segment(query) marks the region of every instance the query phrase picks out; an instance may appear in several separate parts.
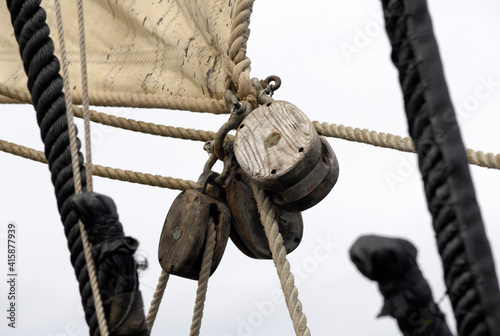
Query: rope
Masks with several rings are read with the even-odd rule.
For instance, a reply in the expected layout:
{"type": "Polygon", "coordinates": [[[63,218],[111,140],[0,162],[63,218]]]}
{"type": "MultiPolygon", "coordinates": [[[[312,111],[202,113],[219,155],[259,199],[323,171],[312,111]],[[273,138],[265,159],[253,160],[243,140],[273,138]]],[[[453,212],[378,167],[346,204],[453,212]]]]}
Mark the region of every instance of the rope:
{"type": "Polygon", "coordinates": [[[264,190],[252,183],[252,190],[257,203],[262,223],[264,227],[265,233],[268,240],[273,260],[277,270],[278,275],[285,298],[286,303],[291,317],[295,331],[297,336],[310,336],[310,331],[307,325],[307,319],[305,315],[302,311],[302,304],[298,297],[298,291],[294,283],[294,277],[290,269],[290,265],[286,257],[287,252],[283,244],[283,239],[279,231],[278,223],[275,221],[276,216],[275,212],[271,206],[271,203],[264,190]]]}
{"type": "Polygon", "coordinates": [[[429,210],[432,214],[438,249],[443,263],[445,281],[457,322],[458,335],[497,335],[500,328],[500,292],[491,250],[485,231],[466,159],[466,152],[464,148],[446,84],[437,45],[432,28],[432,24],[425,0],[382,0],[387,32],[392,45],[392,59],[399,72],[399,77],[404,99],[410,134],[414,140],[419,159],[419,165],[422,175],[429,210]]]}
{"type": "Polygon", "coordinates": [[[208,281],[210,277],[216,241],[216,233],[214,220],[211,216],[209,220],[209,225],[206,236],[205,248],[203,253],[202,266],[200,272],[193,316],[192,320],[190,336],[197,336],[200,334],[201,324],[206,296],[208,287],[208,281]]]}
{"type": "MultiPolygon", "coordinates": [[[[7,5],[11,15],[11,20],[22,57],[25,71],[28,76],[28,89],[31,94],[32,103],[36,110],[37,118],[45,148],[45,157],[47,157],[57,200],[58,207],[64,227],[65,234],[68,240],[68,245],[71,255],[71,260],[79,286],[87,322],[93,331],[97,329],[94,319],[95,315],[88,276],[78,222],[78,217],[70,205],[70,199],[74,193],[73,173],[71,167],[71,156],[69,145],[68,125],[65,113],[66,108],[62,91],[63,85],[61,76],[59,75],[60,65],[54,54],[54,45],[49,36],[50,30],[46,23],[46,13],[40,6],[40,0],[8,0],[7,5]]],[[[80,159],[80,171],[84,168],[80,159]]]]}
{"type": "Polygon", "coordinates": [[[229,79],[226,85],[226,89],[231,89],[231,85],[234,85],[237,95],[240,100],[246,100],[252,103],[252,105],[257,106],[257,91],[253,86],[250,79],[251,61],[246,55],[247,42],[250,34],[249,26],[254,0],[240,0],[236,6],[234,16],[228,41],[229,51],[228,55],[225,59],[225,69],[229,79]]]}
{"type": "MultiPolygon", "coordinates": [[[[405,152],[415,152],[415,148],[411,138],[366,129],[354,128],[350,126],[338,125],[334,123],[330,124],[326,122],[313,121],[314,126],[320,135],[367,144],[379,147],[398,150],[405,152]]],[[[147,134],[204,142],[215,139],[216,132],[177,127],[168,126],[125,118],[90,110],[90,115],[91,121],[114,127],[147,134]]],[[[495,169],[500,169],[500,154],[488,153],[467,148],[468,163],[483,167],[495,169]]],[[[30,97],[28,93],[14,89],[10,89],[5,85],[0,83],[0,94],[10,98],[23,102],[30,102],[30,97]]],[[[74,114],[77,117],[83,117],[83,109],[73,104],[74,114]]],[[[232,140],[232,135],[228,135],[228,140],[232,140]]]]}
{"type": "Polygon", "coordinates": [[[79,39],[80,59],[82,83],[82,97],[83,113],[85,137],[86,159],[86,170],[87,190],[92,191],[92,164],[90,126],[89,100],[88,87],[87,63],[86,56],[85,30],[84,28],[84,19],[83,0],[77,0],[78,19],[79,39]]]}
{"type": "MultiPolygon", "coordinates": [[[[160,94],[119,92],[89,92],[89,102],[96,106],[125,107],[150,108],[157,108],[173,110],[178,110],[194,112],[218,114],[228,114],[227,108],[223,99],[200,98],[165,95],[160,94]]],[[[25,100],[17,99],[12,100],[8,94],[0,93],[0,103],[18,103],[25,100]]],[[[83,100],[82,95],[78,92],[71,92],[73,101],[78,104],[83,100]]],[[[24,96],[30,92],[23,91],[24,96]]]]}
{"type": "MultiPolygon", "coordinates": [[[[82,192],[82,187],[79,164],[76,128],[74,124],[74,120],[72,106],[73,106],[70,91],[69,74],[65,44],[64,33],[61,9],[59,0],[55,0],[55,10],[62,63],[63,80],[65,95],[66,115],[68,124],[73,178],[76,196],[82,192]]],[[[92,255],[92,246],[88,239],[87,233],[81,220],[78,221],[84,251],[85,259],[88,271],[99,327],[100,334],[103,336],[109,336],[107,323],[102,303],[94,261],[92,255]]],[[[90,153],[90,135],[88,115],[88,102],[87,100],[86,121],[86,127],[85,134],[87,146],[87,153],[90,153]]],[[[91,171],[87,171],[87,190],[91,193],[91,171]]],[[[79,19],[84,20],[82,15],[79,19]]]]}
{"type": "MultiPolygon", "coordinates": [[[[366,129],[354,128],[348,126],[333,124],[329,124],[325,122],[321,123],[317,121],[313,121],[314,126],[320,135],[368,144],[379,147],[393,149],[405,152],[410,152],[415,153],[415,146],[412,139],[408,137],[403,137],[396,135],[366,129]]],[[[472,149],[466,149],[468,163],[474,165],[480,166],[485,168],[500,169],[500,154],[488,153],[481,151],[476,151],[472,149]]]]}
{"type": "MultiPolygon", "coordinates": [[[[106,178],[128,182],[178,190],[184,190],[196,188],[200,186],[194,181],[151,174],[97,165],[94,165],[93,175],[106,178]]],[[[48,163],[48,162],[43,152],[30,148],[12,143],[4,140],[0,140],[0,150],[11,154],[43,163],[48,163]]]]}
{"type": "Polygon", "coordinates": [[[412,140],[408,137],[402,137],[398,135],[377,132],[372,130],[348,127],[343,125],[329,124],[325,122],[321,123],[317,121],[313,121],[313,124],[320,135],[331,137],[340,138],[345,140],[359,142],[385,148],[394,149],[405,152],[415,152],[415,148],[412,140]]]}
{"type": "Polygon", "coordinates": [[[170,275],[162,269],[154,295],[146,318],[147,323],[150,331],[152,331],[153,326],[164,294],[168,280],[170,275]]]}
{"type": "MultiPolygon", "coordinates": [[[[195,189],[198,185],[193,181],[139,172],[97,165],[94,165],[93,175],[106,178],[158,187],[180,190],[195,189]]],[[[43,163],[47,163],[44,153],[40,151],[0,139],[0,150],[21,157],[43,163]]],[[[485,167],[500,169],[500,155],[497,154],[478,152],[469,149],[467,150],[469,163],[485,167]]]]}
{"type": "Polygon", "coordinates": [[[94,92],[89,95],[92,105],[124,107],[157,108],[176,110],[182,110],[194,112],[206,112],[216,114],[227,114],[227,108],[223,99],[200,98],[175,96],[167,95],[122,92],[94,92]]]}
{"type": "MultiPolygon", "coordinates": [[[[153,135],[197,141],[208,141],[214,139],[216,134],[215,132],[193,129],[178,127],[166,126],[148,122],[138,121],[131,119],[120,117],[94,111],[90,111],[91,120],[102,124],[119,128],[153,135]]],[[[75,116],[81,117],[81,110],[75,110],[75,116]]]]}
{"type": "MultiPolygon", "coordinates": [[[[130,119],[90,110],[90,120],[101,124],[128,130],[154,135],[198,141],[208,141],[214,139],[216,134],[215,132],[200,130],[178,127],[166,126],[158,124],[130,119]]],[[[29,94],[19,90],[11,89],[0,82],[0,94],[13,99],[26,103],[31,103],[31,98],[29,94]]],[[[76,117],[82,118],[84,114],[84,110],[76,105],[73,105],[73,110],[76,117]]]]}
{"type": "MultiPolygon", "coordinates": [[[[77,189],[83,191],[86,187],[86,178],[84,173],[83,157],[79,151],[80,142],[74,141],[70,146],[70,132],[76,133],[76,127],[70,127],[66,114],[67,110],[71,111],[71,100],[68,101],[69,109],[66,108],[66,98],[63,92],[63,78],[59,75],[60,65],[59,61],[54,54],[54,44],[50,37],[50,30],[46,22],[46,13],[40,6],[41,0],[7,0],[15,35],[28,79],[28,89],[31,95],[31,101],[36,111],[37,120],[45,147],[45,155],[36,152],[37,160],[45,156],[49,166],[56,196],[58,208],[68,242],[72,264],[77,278],[86,320],[90,328],[90,335],[95,336],[101,335],[89,276],[89,270],[92,266],[86,262],[88,258],[83,249],[84,231],[80,230],[79,218],[71,203],[77,189]],[[78,173],[73,173],[74,160],[75,156],[78,173]],[[81,183],[80,187],[75,186],[74,175],[81,183]],[[79,172],[83,178],[78,177],[79,172]]],[[[100,274],[110,274],[115,270],[107,264],[99,264],[99,270],[100,274]]],[[[138,303],[142,300],[140,292],[136,291],[132,300],[138,303]]],[[[20,150],[25,155],[34,154],[29,150],[20,150]]]]}

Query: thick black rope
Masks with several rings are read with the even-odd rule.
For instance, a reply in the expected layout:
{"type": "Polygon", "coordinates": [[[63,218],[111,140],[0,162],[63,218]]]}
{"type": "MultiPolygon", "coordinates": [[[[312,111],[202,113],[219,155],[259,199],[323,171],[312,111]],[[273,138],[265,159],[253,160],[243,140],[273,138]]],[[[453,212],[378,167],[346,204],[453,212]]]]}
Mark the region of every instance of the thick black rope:
{"type": "MultiPolygon", "coordinates": [[[[28,77],[28,88],[32,97],[32,103],[35,108],[42,139],[45,145],[45,154],[48,160],[58,206],[71,254],[71,261],[77,277],[86,319],[90,329],[90,335],[96,336],[100,335],[83,248],[78,221],[78,217],[69,201],[75,192],[73,177],[67,120],[62,78],[59,74],[60,64],[58,60],[54,55],[54,44],[49,36],[50,30],[46,22],[46,12],[40,6],[41,0],[7,0],[7,5],[11,14],[11,20],[14,28],[15,36],[18,42],[25,71],[28,77]]],[[[86,185],[82,154],[79,151],[79,163],[82,180],[82,186],[84,190],[86,185]]],[[[105,270],[106,265],[100,265],[100,273],[110,274],[113,270],[105,270]]]]}
{"type": "Polygon", "coordinates": [[[392,59],[399,72],[399,78],[403,93],[410,134],[415,143],[429,209],[432,214],[437,243],[443,264],[445,281],[457,322],[458,335],[498,335],[500,328],[500,294],[493,259],[482,221],[467,163],[466,154],[445,81],[437,44],[433,34],[432,25],[425,0],[382,0],[387,31],[392,47],[392,59]]]}
{"type": "Polygon", "coordinates": [[[149,332],[144,313],[142,298],[139,288],[139,278],[137,272],[137,263],[133,256],[139,244],[134,238],[125,236],[122,225],[119,220],[116,206],[110,197],[91,192],[85,192],[72,197],[71,204],[85,226],[89,241],[93,245],[92,252],[95,263],[101,297],[110,335],[121,335],[148,336],[149,332]]]}

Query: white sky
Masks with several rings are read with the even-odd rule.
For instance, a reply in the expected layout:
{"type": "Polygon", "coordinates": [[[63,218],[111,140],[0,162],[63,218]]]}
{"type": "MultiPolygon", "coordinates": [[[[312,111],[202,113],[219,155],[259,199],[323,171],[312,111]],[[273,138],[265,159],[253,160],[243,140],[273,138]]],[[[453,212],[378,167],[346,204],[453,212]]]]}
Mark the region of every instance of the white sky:
{"type": "MultiPolygon", "coordinates": [[[[359,235],[378,234],[407,238],[418,247],[420,267],[431,285],[436,301],[444,294],[443,277],[415,155],[329,138],[340,164],[339,181],[327,198],[315,207],[304,212],[304,235],[301,245],[288,257],[296,272],[300,299],[313,335],[400,335],[395,323],[391,318],[375,319],[383,303],[376,284],[365,279],[348,259],[348,250],[359,235]],[[401,177],[396,184],[389,184],[388,175],[401,177]]],[[[252,19],[248,53],[252,61],[252,75],[261,78],[271,74],[278,74],[284,82],[274,98],[293,102],[312,119],[402,135],[408,135],[396,70],[390,60],[390,47],[383,27],[380,1],[311,1],[280,0],[256,2],[252,19]],[[341,50],[349,45],[358,49],[349,57],[341,50]]],[[[14,222],[18,224],[18,330],[7,329],[4,309],[7,292],[6,281],[0,281],[0,335],[76,336],[88,334],[82,311],[77,283],[57,210],[48,168],[44,165],[0,152],[0,163],[0,256],[2,273],[6,273],[6,250],[4,242],[7,223],[14,222]]],[[[500,52],[498,40],[500,4],[494,0],[431,1],[430,8],[452,98],[459,115],[463,138],[467,147],[488,152],[500,153],[498,130],[500,103],[500,52]],[[483,81],[494,81],[488,97],[477,99],[477,89],[486,92],[483,81]]],[[[229,242],[223,260],[210,280],[201,334],[207,336],[293,335],[293,328],[285,305],[277,293],[280,287],[272,261],[250,260],[229,242]]],[[[201,143],[138,134],[93,124],[93,160],[98,164],[196,180],[207,158],[201,143]]],[[[151,267],[141,275],[141,288],[146,308],[151,300],[160,270],[157,260],[158,240],[169,205],[179,192],[98,178],[94,179],[95,191],[111,196],[115,200],[126,233],[140,240],[140,254],[148,258],[151,267]]],[[[152,335],[188,335],[197,282],[171,276],[152,335]]],[[[500,171],[471,167],[477,195],[496,260],[500,260],[500,209],[497,204],[500,187],[500,171]]],[[[5,105],[0,108],[0,138],[39,149],[43,148],[34,113],[29,107],[5,105]]],[[[98,108],[121,116],[164,124],[216,131],[228,117],[174,111],[98,108]]],[[[450,327],[455,329],[449,301],[445,299],[440,306],[446,313],[450,327]]]]}

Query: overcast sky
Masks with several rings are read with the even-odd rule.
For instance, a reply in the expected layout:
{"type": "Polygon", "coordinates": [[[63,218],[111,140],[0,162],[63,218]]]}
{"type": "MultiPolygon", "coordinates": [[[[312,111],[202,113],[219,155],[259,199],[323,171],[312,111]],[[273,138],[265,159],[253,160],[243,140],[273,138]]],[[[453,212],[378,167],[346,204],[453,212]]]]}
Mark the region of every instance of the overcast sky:
{"type": "MultiPolygon", "coordinates": [[[[365,279],[348,259],[348,249],[361,234],[379,234],[409,239],[419,250],[418,262],[432,288],[436,301],[445,293],[442,271],[415,155],[329,138],[340,164],[340,176],[337,184],[324,201],[304,213],[304,235],[301,245],[288,257],[295,272],[300,297],[312,335],[400,335],[396,323],[390,318],[375,319],[383,303],[376,284],[365,279]]],[[[408,136],[397,74],[390,60],[390,47],[384,30],[380,2],[372,0],[345,1],[313,0],[256,1],[252,18],[248,54],[252,61],[252,76],[263,78],[271,74],[279,75],[284,82],[273,98],[293,102],[312,119],[408,136]]],[[[5,236],[7,223],[16,222],[18,229],[18,330],[7,329],[4,309],[7,292],[6,281],[0,281],[1,335],[75,336],[88,334],[76,281],[58,212],[47,166],[0,152],[0,232],[1,260],[6,260],[5,236]]],[[[466,147],[487,152],[499,153],[500,95],[499,3],[492,0],[433,1],[429,4],[451,94],[466,147]]],[[[272,261],[250,260],[230,242],[217,270],[210,280],[201,334],[208,336],[293,335],[293,329],[272,261]]],[[[196,180],[207,158],[202,143],[143,135],[93,124],[93,160],[97,164],[196,180]]],[[[178,192],[95,177],[95,191],[108,195],[115,200],[126,233],[140,240],[139,254],[148,258],[150,267],[141,274],[141,288],[146,308],[151,300],[160,270],[157,260],[158,241],[166,214],[178,192]]],[[[152,335],[188,335],[190,326],[197,282],[171,276],[152,335]]],[[[471,166],[477,195],[496,261],[500,260],[500,210],[499,206],[500,171],[471,166]]],[[[43,146],[32,107],[5,105],[0,107],[0,138],[42,150],[43,146]]],[[[96,108],[97,110],[151,122],[216,131],[228,117],[176,111],[96,108]]],[[[453,315],[447,298],[439,305],[446,313],[450,327],[455,330],[453,315]]],[[[6,262],[2,262],[2,272],[6,274],[6,262]]]]}

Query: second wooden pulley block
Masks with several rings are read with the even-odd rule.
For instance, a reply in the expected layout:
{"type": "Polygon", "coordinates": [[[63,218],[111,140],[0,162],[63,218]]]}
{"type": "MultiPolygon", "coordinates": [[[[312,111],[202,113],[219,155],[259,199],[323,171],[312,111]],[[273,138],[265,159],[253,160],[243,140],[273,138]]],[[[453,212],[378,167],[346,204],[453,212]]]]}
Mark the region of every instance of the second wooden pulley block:
{"type": "Polygon", "coordinates": [[[227,205],[197,190],[192,189],[181,192],[174,201],[167,215],[161,234],[158,252],[159,262],[164,271],[171,274],[195,280],[199,278],[203,254],[205,248],[207,232],[210,220],[214,221],[216,233],[216,243],[212,263],[211,274],[215,271],[223,255],[228,239],[231,226],[231,214],[227,205]]]}
{"type": "Polygon", "coordinates": [[[270,191],[274,194],[273,201],[289,211],[303,211],[313,206],[319,202],[330,192],[337,180],[339,172],[339,166],[335,155],[328,142],[324,138],[319,136],[314,126],[307,116],[294,105],[285,101],[274,101],[258,107],[244,119],[238,127],[234,143],[234,148],[236,159],[247,176],[255,183],[262,188],[270,191]]]}
{"type": "MultiPolygon", "coordinates": [[[[232,224],[230,237],[234,244],[246,255],[252,258],[261,259],[273,259],[260,217],[256,200],[255,199],[248,179],[241,170],[241,166],[232,170],[226,184],[227,202],[232,214],[232,224]]],[[[283,244],[288,254],[297,248],[301,241],[303,233],[303,222],[300,212],[288,212],[277,205],[271,204],[276,214],[275,219],[278,223],[279,231],[283,238],[283,244]]]]}

